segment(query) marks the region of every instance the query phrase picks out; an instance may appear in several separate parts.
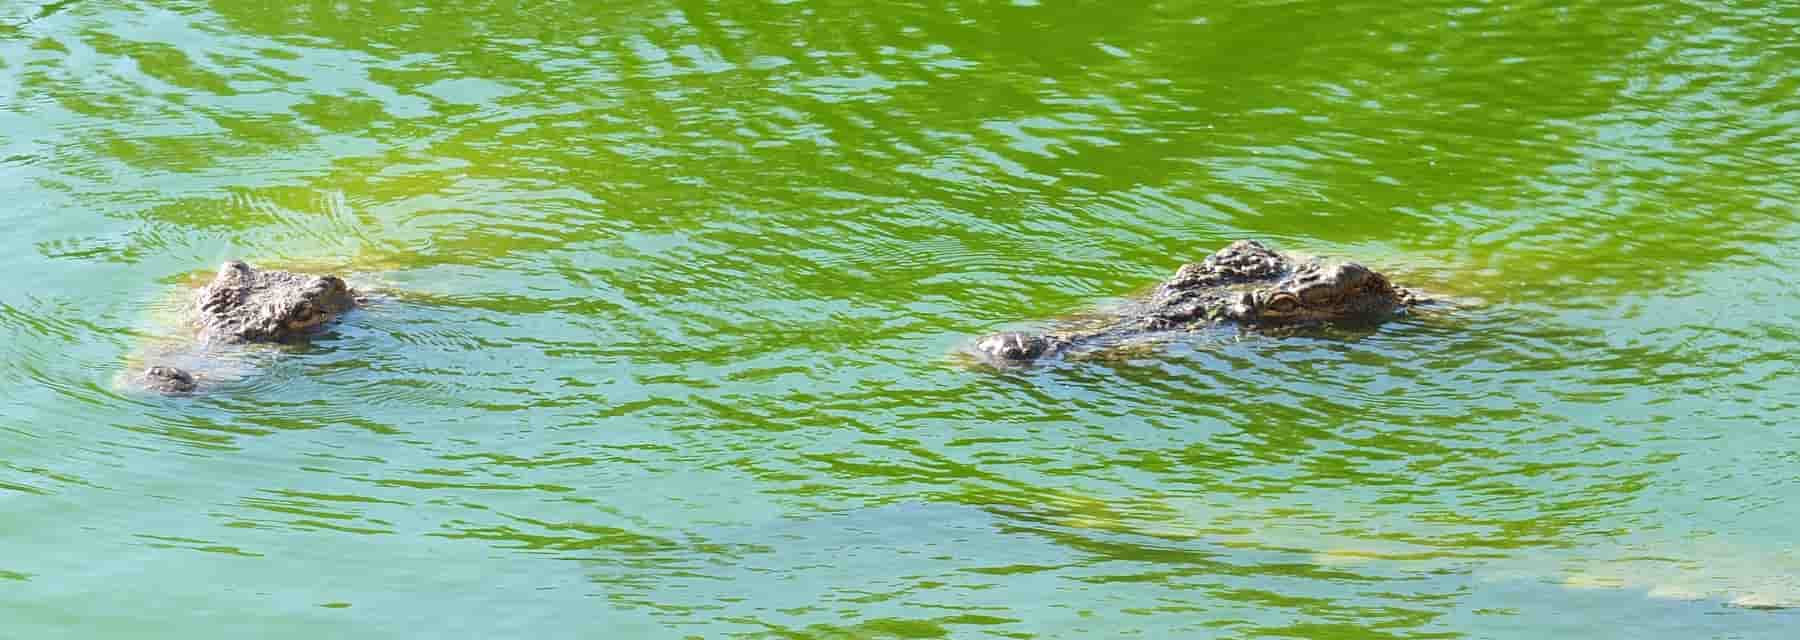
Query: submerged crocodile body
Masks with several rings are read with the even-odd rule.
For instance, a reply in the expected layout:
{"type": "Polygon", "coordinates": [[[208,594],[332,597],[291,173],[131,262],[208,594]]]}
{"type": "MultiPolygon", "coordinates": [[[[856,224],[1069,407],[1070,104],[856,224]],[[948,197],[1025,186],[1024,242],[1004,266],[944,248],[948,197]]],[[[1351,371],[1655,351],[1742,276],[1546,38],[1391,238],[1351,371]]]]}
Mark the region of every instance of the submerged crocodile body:
{"type": "Polygon", "coordinates": [[[1022,364],[1088,345],[1101,345],[1159,332],[1179,331],[1228,322],[1253,329],[1317,325],[1345,321],[1379,321],[1398,314],[1424,300],[1416,292],[1393,285],[1385,276],[1355,262],[1335,262],[1279,254],[1256,240],[1239,240],[1197,263],[1184,264],[1172,278],[1159,284],[1147,299],[1134,302],[1096,324],[1039,333],[1003,332],[982,337],[972,347],[977,355],[996,365],[1022,364]]]}
{"type": "MultiPolygon", "coordinates": [[[[200,349],[221,345],[256,343],[290,343],[299,341],[359,304],[359,297],[341,278],[334,276],[316,276],[273,270],[258,270],[241,261],[232,260],[223,264],[213,280],[195,293],[189,306],[200,349]]],[[[160,365],[148,366],[136,376],[136,382],[144,388],[166,394],[187,394],[198,390],[204,377],[181,367],[160,365]]]]}

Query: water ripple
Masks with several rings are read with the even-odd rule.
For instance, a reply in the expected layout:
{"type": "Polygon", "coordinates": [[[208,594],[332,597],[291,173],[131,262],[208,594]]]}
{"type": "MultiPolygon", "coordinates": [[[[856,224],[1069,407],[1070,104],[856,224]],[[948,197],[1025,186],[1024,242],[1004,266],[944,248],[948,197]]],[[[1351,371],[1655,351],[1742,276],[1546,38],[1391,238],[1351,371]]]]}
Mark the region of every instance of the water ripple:
{"type": "Polygon", "coordinates": [[[539,624],[581,609],[623,635],[1010,636],[1477,636],[1520,627],[1552,636],[1777,636],[1785,615],[1752,608],[1793,604],[1794,376],[1795,157],[1791,12],[1760,3],[1315,5],[785,4],[421,4],[383,1],[163,8],[108,1],[0,8],[0,66],[0,187],[14,204],[0,261],[21,285],[0,291],[0,491],[14,520],[0,576],[36,604],[7,628],[130,636],[128,612],[156,608],[170,633],[220,628],[208,610],[262,610],[275,633],[416,635],[425,630],[577,636],[600,627],[539,624]],[[1267,336],[1222,328],[997,374],[946,357],[974,334],[1104,309],[1240,236],[1299,252],[1352,256],[1453,303],[1370,329],[1267,336]],[[188,290],[223,259],[348,276],[373,302],[305,345],[195,352],[179,317],[188,290]],[[222,384],[190,398],[118,389],[114,378],[157,356],[217,368],[222,384]]]}

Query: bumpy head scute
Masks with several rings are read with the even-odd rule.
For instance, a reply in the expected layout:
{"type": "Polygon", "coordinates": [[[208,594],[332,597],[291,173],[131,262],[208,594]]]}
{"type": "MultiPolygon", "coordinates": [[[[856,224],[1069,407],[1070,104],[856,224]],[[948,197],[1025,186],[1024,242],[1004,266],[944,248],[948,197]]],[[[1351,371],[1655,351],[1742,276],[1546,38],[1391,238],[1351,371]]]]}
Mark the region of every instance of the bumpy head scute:
{"type": "Polygon", "coordinates": [[[1332,264],[1309,262],[1298,266],[1291,275],[1270,287],[1243,292],[1229,309],[1228,317],[1249,324],[1296,324],[1365,317],[1375,314],[1391,312],[1402,304],[1401,296],[1385,277],[1359,264],[1351,262],[1332,264]]]}
{"type": "Polygon", "coordinates": [[[279,271],[259,271],[239,260],[223,263],[217,276],[197,294],[198,320],[204,338],[227,342],[282,342],[292,340],[315,330],[356,305],[355,296],[343,280],[334,276],[312,276],[279,271]]]}
{"type": "Polygon", "coordinates": [[[1278,280],[1288,274],[1292,266],[1290,260],[1255,240],[1238,240],[1198,262],[1183,265],[1174,276],[1160,285],[1153,297],[1167,301],[1188,297],[1205,289],[1228,285],[1278,280]]]}

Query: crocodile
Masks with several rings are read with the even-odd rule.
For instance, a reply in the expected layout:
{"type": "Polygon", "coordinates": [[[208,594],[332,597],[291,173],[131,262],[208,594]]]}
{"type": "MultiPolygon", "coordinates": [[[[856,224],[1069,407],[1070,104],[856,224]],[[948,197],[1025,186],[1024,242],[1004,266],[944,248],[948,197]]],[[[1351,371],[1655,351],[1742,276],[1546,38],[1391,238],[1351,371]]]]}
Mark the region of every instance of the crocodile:
{"type": "MultiPolygon", "coordinates": [[[[276,270],[257,269],[242,261],[233,260],[224,263],[211,281],[196,291],[184,310],[191,318],[197,344],[203,354],[220,346],[259,343],[289,344],[299,342],[362,303],[362,299],[342,278],[331,275],[316,276],[276,270]]],[[[169,395],[191,394],[201,388],[208,376],[182,367],[160,363],[146,367],[134,377],[135,383],[145,389],[169,395]]]]}
{"type": "Polygon", "coordinates": [[[1023,364],[1089,346],[1115,344],[1135,337],[1229,323],[1254,330],[1303,327],[1345,322],[1380,322],[1427,301],[1419,292],[1393,285],[1386,276],[1355,262],[1326,260],[1278,253],[1257,240],[1238,240],[1199,262],[1182,265],[1171,278],[1158,284],[1147,298],[1131,302],[1095,321],[1039,332],[1006,331],[983,336],[972,345],[975,355],[991,364],[1002,366],[1023,364]]]}

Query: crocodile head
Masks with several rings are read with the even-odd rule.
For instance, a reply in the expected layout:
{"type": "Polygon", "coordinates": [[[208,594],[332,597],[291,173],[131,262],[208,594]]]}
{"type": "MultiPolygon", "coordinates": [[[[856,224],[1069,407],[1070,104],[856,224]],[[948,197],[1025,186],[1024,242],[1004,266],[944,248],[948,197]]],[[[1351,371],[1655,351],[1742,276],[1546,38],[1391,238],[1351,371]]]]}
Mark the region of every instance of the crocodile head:
{"type": "Polygon", "coordinates": [[[1288,276],[1268,286],[1241,292],[1225,312],[1226,317],[1248,325],[1283,325],[1306,324],[1374,317],[1404,308],[1409,294],[1393,285],[1381,274],[1354,262],[1334,263],[1307,262],[1297,266],[1288,276]]]}
{"type": "Polygon", "coordinates": [[[216,278],[197,293],[198,322],[203,338],[228,342],[287,342],[314,331],[357,304],[354,293],[341,278],[333,276],[313,276],[273,270],[258,270],[242,261],[224,262],[216,278]]]}

